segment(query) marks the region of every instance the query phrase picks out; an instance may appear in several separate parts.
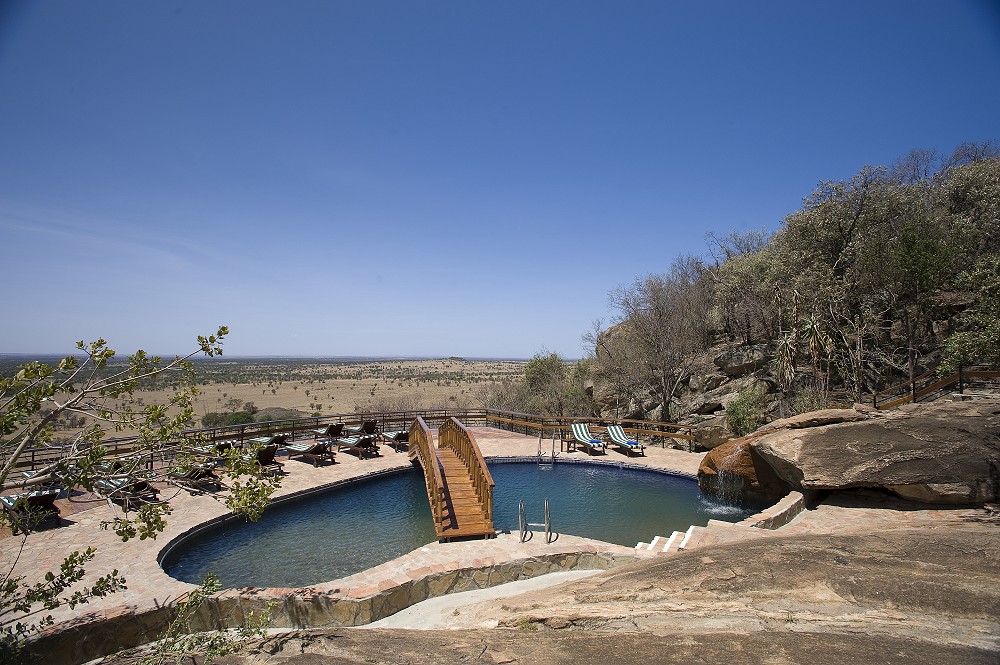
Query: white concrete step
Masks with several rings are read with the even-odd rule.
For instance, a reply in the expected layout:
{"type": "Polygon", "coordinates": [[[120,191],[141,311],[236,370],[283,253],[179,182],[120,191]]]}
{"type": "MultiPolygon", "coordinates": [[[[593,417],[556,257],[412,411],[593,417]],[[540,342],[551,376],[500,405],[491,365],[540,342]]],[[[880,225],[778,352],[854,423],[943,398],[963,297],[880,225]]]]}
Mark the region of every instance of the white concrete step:
{"type": "Polygon", "coordinates": [[[678,549],[681,550],[685,549],[689,543],[692,534],[695,527],[692,524],[686,531],[682,540],[678,545],[678,549]]]}
{"type": "Polygon", "coordinates": [[[691,526],[684,532],[674,531],[669,538],[657,535],[649,542],[640,542],[636,544],[635,549],[642,553],[650,552],[657,554],[663,554],[678,551],[685,548],[690,540],[693,532],[696,527],[691,526]]]}
{"type": "Polygon", "coordinates": [[[660,553],[669,553],[672,547],[682,539],[684,534],[674,530],[664,546],[660,551],[660,553]]]}

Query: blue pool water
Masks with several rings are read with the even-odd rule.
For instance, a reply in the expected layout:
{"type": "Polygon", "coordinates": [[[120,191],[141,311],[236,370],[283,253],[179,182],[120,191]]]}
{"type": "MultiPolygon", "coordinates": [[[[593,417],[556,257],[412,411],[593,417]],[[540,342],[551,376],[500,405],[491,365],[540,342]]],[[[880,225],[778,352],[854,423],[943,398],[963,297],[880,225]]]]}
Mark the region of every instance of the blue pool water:
{"type": "MultiPolygon", "coordinates": [[[[319,495],[272,506],[257,523],[234,521],[204,532],[172,549],[161,564],[176,579],[199,584],[210,571],[227,587],[299,587],[351,575],[404,554],[436,539],[421,474],[416,469],[397,474],[338,488],[319,495]]],[[[694,480],[649,471],[590,464],[557,464],[551,467],[522,463],[489,465],[494,479],[494,524],[497,530],[517,532],[517,502],[524,501],[530,522],[542,522],[544,498],[549,497],[553,531],[631,546],[642,540],[707,523],[709,518],[737,521],[760,510],[763,506],[728,506],[701,495],[694,480]]]]}

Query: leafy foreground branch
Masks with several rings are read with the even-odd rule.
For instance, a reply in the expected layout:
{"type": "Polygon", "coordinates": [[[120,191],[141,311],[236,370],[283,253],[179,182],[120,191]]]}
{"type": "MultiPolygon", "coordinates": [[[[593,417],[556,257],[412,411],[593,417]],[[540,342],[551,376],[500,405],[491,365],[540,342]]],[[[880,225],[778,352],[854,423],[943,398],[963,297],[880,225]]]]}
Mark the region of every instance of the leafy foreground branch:
{"type": "MultiPolygon", "coordinates": [[[[126,588],[124,578],[115,570],[97,580],[90,586],[77,589],[67,596],[69,589],[83,578],[85,573],[84,564],[93,559],[96,550],[89,548],[83,552],[74,551],[65,558],[58,572],[47,572],[42,581],[29,584],[23,576],[12,576],[12,570],[7,571],[0,586],[0,664],[24,662],[25,658],[24,646],[30,637],[54,622],[51,615],[39,616],[44,613],[65,605],[71,608],[126,588]]],[[[27,535],[21,538],[20,551],[23,551],[27,535]]]]}
{"type": "MultiPolygon", "coordinates": [[[[12,497],[45,487],[73,492],[77,487],[104,498],[113,515],[100,526],[114,531],[122,540],[154,538],[165,529],[171,499],[186,488],[180,479],[193,465],[205,463],[195,450],[206,441],[179,436],[193,421],[194,369],[190,360],[194,355],[219,356],[228,328],[222,325],[214,335],[198,336],[195,350],[166,362],[140,350],[121,362],[115,360],[116,353],[103,338],[91,343],[77,342],[78,356],[67,356],[54,365],[33,361],[19,367],[12,376],[0,376],[0,491],[12,497]],[[119,508],[112,500],[116,495],[106,489],[123,485],[141,484],[156,494],[172,490],[173,495],[146,500],[137,508],[127,497],[119,508]],[[134,392],[160,377],[167,377],[179,388],[162,404],[143,404],[134,392]],[[54,424],[66,414],[85,419],[87,426],[68,441],[55,441],[54,424]],[[126,455],[115,455],[101,443],[110,431],[135,435],[126,455]],[[25,463],[28,453],[37,461],[33,466],[25,463]]],[[[114,570],[82,588],[75,587],[86,575],[85,565],[94,558],[94,549],[67,554],[58,572],[47,572],[42,581],[32,582],[14,571],[40,516],[27,509],[16,520],[12,510],[0,517],[0,527],[9,525],[23,532],[16,558],[0,580],[0,664],[26,661],[29,657],[25,645],[34,635],[54,622],[51,611],[61,607],[71,608],[126,588],[125,579],[114,570]]],[[[237,450],[224,459],[220,482],[228,488],[226,504],[231,511],[253,520],[258,519],[280,481],[237,450]]],[[[218,589],[218,581],[208,580],[181,607],[165,644],[184,645],[178,634],[188,627],[187,619],[204,597],[218,589]]],[[[220,632],[199,638],[215,651],[232,635],[220,632]]]]}
{"type": "Polygon", "coordinates": [[[191,623],[195,615],[206,599],[221,589],[221,585],[216,577],[209,574],[205,581],[177,606],[177,613],[162,639],[151,647],[151,653],[140,659],[137,665],[162,665],[169,663],[182,662],[185,657],[193,657],[197,654],[202,664],[209,665],[215,657],[235,652],[252,640],[266,638],[266,627],[270,620],[270,607],[259,614],[250,612],[241,626],[230,631],[193,632],[191,623]]]}

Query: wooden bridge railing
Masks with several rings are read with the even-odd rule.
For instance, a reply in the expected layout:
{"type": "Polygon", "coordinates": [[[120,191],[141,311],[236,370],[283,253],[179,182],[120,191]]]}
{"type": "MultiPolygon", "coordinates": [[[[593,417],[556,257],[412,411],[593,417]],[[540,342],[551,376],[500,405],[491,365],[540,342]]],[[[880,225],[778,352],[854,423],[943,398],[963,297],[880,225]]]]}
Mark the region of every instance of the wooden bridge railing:
{"type": "Polygon", "coordinates": [[[993,380],[1000,379],[1000,371],[991,370],[984,368],[971,368],[959,367],[958,371],[940,378],[933,369],[909,381],[898,384],[882,391],[876,392],[873,396],[873,406],[881,410],[885,410],[897,407],[907,403],[918,402],[926,398],[947,393],[956,389],[962,393],[969,380],[980,379],[993,380]],[[886,398],[885,401],[879,402],[879,398],[886,398]]]}
{"type": "Polygon", "coordinates": [[[484,515],[488,524],[492,524],[493,491],[494,482],[476,441],[474,436],[456,418],[450,418],[439,427],[439,446],[451,448],[462,461],[468,470],[476,493],[483,507],[484,515]]]}
{"type": "Polygon", "coordinates": [[[434,446],[433,435],[423,418],[417,417],[412,423],[409,430],[409,453],[411,460],[419,461],[424,474],[428,498],[435,526],[438,527],[444,519],[444,485],[434,446]]]}

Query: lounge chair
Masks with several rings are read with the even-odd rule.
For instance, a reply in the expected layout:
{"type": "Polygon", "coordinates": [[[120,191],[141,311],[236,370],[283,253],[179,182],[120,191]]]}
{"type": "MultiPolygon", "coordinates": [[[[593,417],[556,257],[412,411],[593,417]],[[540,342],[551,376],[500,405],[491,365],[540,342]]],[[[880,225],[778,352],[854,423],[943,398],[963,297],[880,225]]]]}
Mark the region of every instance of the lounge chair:
{"type": "Polygon", "coordinates": [[[286,444],[286,449],[290,458],[294,455],[312,458],[313,466],[318,467],[318,462],[320,458],[328,458],[334,465],[336,462],[335,457],[335,452],[330,448],[331,442],[326,439],[309,442],[286,444]]]}
{"type": "Polygon", "coordinates": [[[249,438],[248,442],[256,446],[258,449],[273,445],[277,446],[279,448],[285,444],[289,437],[287,434],[280,433],[274,435],[260,436],[249,438]]]}
{"type": "Polygon", "coordinates": [[[94,482],[94,488],[100,496],[113,501],[120,502],[127,510],[132,503],[154,503],[158,498],[156,489],[144,479],[133,475],[123,475],[118,477],[100,478],[94,482]]]}
{"type": "Polygon", "coordinates": [[[631,456],[634,453],[645,456],[644,450],[645,446],[637,441],[629,438],[621,425],[607,425],[607,433],[613,444],[622,452],[627,456],[631,456]]]}
{"type": "Polygon", "coordinates": [[[337,423],[328,425],[324,428],[313,429],[314,439],[324,439],[328,441],[332,441],[340,438],[344,428],[344,423],[337,423]]]}
{"type": "Polygon", "coordinates": [[[19,529],[26,534],[48,519],[53,518],[60,520],[59,511],[54,502],[61,492],[57,489],[44,489],[4,496],[0,496],[0,505],[7,514],[11,524],[12,534],[16,535],[19,529]]]}
{"type": "Polygon", "coordinates": [[[574,439],[577,446],[582,446],[585,451],[590,455],[594,455],[598,452],[606,452],[605,445],[602,440],[594,437],[591,433],[588,424],[582,423],[573,423],[571,427],[574,439]]]}
{"type": "Polygon", "coordinates": [[[170,470],[167,475],[171,481],[181,486],[199,490],[203,484],[209,484],[219,487],[220,483],[214,472],[216,464],[214,460],[208,461],[193,460],[184,463],[170,470]]]}
{"type": "Polygon", "coordinates": [[[368,421],[364,421],[360,426],[352,426],[343,428],[352,436],[366,436],[377,435],[377,421],[372,420],[368,421]]]}
{"type": "MultiPolygon", "coordinates": [[[[40,482],[28,483],[38,490],[62,490],[62,484],[58,477],[53,476],[44,481],[40,482]]],[[[37,477],[40,472],[41,471],[33,470],[21,472],[21,477],[27,480],[31,480],[37,477]]]]}
{"type": "Polygon", "coordinates": [[[191,449],[192,454],[209,457],[220,457],[224,455],[227,450],[231,449],[234,445],[238,445],[238,440],[234,439],[229,439],[225,440],[217,441],[202,446],[198,446],[191,449]]]}
{"type": "Polygon", "coordinates": [[[371,435],[365,435],[349,437],[340,439],[337,443],[337,448],[338,452],[342,450],[355,454],[361,459],[380,455],[378,448],[378,436],[373,434],[371,435]]]}
{"type": "Polygon", "coordinates": [[[278,435],[271,438],[271,443],[260,447],[257,451],[255,455],[248,455],[243,458],[249,460],[254,459],[258,465],[264,468],[278,473],[282,473],[282,464],[275,459],[279,446],[287,438],[283,435],[278,435]]]}
{"type": "Polygon", "coordinates": [[[397,452],[407,452],[409,447],[409,432],[406,430],[397,430],[399,431],[382,432],[381,435],[384,441],[397,452]]]}

